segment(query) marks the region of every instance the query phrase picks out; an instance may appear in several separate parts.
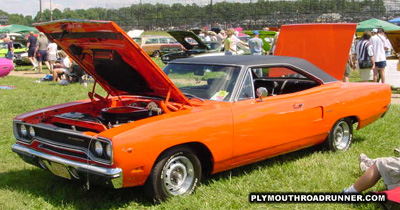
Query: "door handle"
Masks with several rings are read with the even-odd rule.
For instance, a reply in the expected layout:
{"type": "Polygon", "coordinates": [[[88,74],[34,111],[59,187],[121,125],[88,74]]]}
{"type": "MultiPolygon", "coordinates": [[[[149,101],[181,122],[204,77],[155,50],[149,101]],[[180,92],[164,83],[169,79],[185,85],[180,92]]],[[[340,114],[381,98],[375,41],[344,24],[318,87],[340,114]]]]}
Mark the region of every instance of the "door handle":
{"type": "Polygon", "coordinates": [[[293,107],[295,109],[302,109],[303,105],[303,103],[297,103],[299,104],[294,104],[293,107]]]}

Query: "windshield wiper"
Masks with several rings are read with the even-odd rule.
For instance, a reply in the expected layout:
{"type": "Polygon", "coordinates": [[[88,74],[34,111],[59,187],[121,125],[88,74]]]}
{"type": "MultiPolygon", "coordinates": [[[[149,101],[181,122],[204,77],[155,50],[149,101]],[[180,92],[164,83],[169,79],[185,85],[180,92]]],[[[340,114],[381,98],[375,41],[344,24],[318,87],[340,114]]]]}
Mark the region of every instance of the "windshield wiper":
{"type": "Polygon", "coordinates": [[[203,99],[199,97],[189,93],[183,92],[184,95],[191,98],[197,99],[203,102],[204,102],[204,99],[203,99]]]}

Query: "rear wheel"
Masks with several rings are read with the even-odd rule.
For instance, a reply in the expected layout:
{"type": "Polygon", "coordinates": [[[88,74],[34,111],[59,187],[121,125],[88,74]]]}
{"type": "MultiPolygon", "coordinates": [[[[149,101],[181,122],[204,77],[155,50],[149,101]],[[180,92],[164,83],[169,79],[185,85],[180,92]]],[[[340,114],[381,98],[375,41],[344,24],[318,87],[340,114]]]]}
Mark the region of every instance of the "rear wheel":
{"type": "Polygon", "coordinates": [[[161,155],[152,170],[145,185],[146,195],[152,200],[156,202],[163,201],[169,198],[169,197],[183,195],[192,193],[200,181],[202,172],[201,164],[199,159],[191,148],[185,147],[178,147],[170,150],[161,155]]]}
{"type": "Polygon", "coordinates": [[[326,148],[332,151],[344,151],[348,150],[352,142],[353,134],[353,128],[351,120],[350,120],[346,118],[342,118],[336,122],[329,133],[325,143],[326,148]]]}

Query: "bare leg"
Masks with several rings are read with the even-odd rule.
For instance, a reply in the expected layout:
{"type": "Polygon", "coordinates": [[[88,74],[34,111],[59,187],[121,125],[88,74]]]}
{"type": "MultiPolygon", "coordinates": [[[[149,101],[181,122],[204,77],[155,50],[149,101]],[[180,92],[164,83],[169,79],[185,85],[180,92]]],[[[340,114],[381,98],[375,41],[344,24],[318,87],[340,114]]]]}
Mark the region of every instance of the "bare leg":
{"type": "Polygon", "coordinates": [[[380,74],[382,83],[385,83],[385,68],[383,68],[380,70],[380,74]]]}
{"type": "Polygon", "coordinates": [[[378,80],[378,76],[379,70],[377,67],[373,69],[373,82],[377,82],[378,80]]]}
{"type": "Polygon", "coordinates": [[[381,176],[377,168],[376,164],[374,164],[370,167],[369,167],[363,175],[357,179],[357,180],[354,184],[354,188],[359,192],[361,192],[370,188],[376,184],[379,180],[381,177],[381,176]]]}
{"type": "Polygon", "coordinates": [[[51,75],[52,73],[54,77],[53,71],[54,73],[54,60],[50,60],[49,62],[50,68],[49,68],[51,75]]]}
{"type": "Polygon", "coordinates": [[[29,60],[34,68],[34,70],[37,66],[37,65],[36,61],[34,57],[28,57],[29,60]]]}
{"type": "Polygon", "coordinates": [[[38,63],[39,71],[39,73],[42,73],[42,62],[40,60],[38,63]]]}
{"type": "Polygon", "coordinates": [[[44,61],[45,64],[50,72],[51,73],[52,73],[51,68],[48,61],[44,61]]]}

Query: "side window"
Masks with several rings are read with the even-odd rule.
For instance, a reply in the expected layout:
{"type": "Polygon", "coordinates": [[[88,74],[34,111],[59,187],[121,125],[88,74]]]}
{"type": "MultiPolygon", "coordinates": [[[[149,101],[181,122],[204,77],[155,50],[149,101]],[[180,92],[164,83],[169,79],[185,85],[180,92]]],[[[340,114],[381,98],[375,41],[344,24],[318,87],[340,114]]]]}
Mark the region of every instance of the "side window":
{"type": "Polygon", "coordinates": [[[160,38],[160,43],[164,44],[168,44],[168,42],[167,38],[160,38]]]}
{"type": "Polygon", "coordinates": [[[146,44],[158,44],[159,43],[159,39],[157,38],[149,38],[151,39],[147,39],[145,43],[146,44]]]}
{"type": "Polygon", "coordinates": [[[280,66],[272,66],[268,67],[254,67],[250,69],[254,77],[254,90],[260,87],[266,88],[269,96],[281,95],[286,94],[293,93],[309,89],[319,85],[319,82],[316,81],[311,77],[306,76],[288,67],[280,66]]]}
{"type": "Polygon", "coordinates": [[[254,98],[254,93],[253,84],[252,78],[249,72],[247,72],[244,82],[244,84],[239,94],[239,101],[242,100],[250,99],[254,98]]]}

